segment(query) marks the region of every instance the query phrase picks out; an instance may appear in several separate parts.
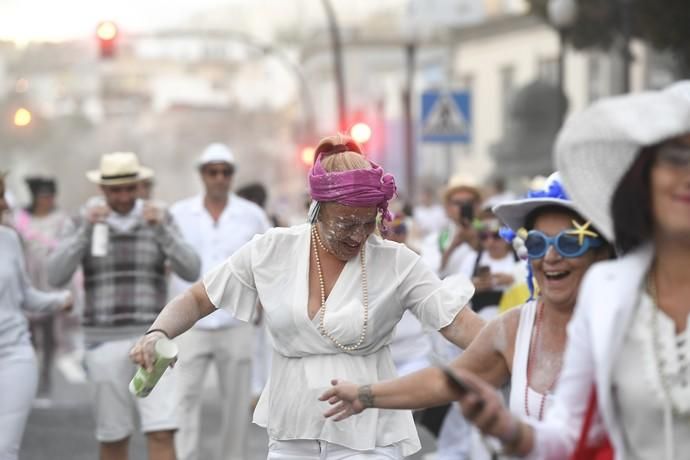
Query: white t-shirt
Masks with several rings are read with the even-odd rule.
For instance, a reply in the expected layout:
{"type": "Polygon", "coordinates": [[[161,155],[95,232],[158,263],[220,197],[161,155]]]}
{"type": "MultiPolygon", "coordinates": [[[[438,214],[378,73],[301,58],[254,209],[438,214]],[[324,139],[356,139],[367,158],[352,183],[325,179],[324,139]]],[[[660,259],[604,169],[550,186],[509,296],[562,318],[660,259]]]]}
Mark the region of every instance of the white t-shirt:
{"type": "MultiPolygon", "coordinates": [[[[263,233],[271,227],[264,211],[257,205],[232,193],[225,208],[216,223],[203,204],[204,195],[198,195],[176,203],[169,209],[184,238],[197,252],[201,259],[201,275],[205,274],[222,263],[236,251],[257,234],[263,233]]],[[[202,329],[218,329],[237,325],[238,321],[225,311],[218,311],[198,321],[195,327],[202,329]]],[[[172,274],[170,279],[169,296],[173,298],[188,289],[191,284],[172,274]]]]}
{"type": "MultiPolygon", "coordinates": [[[[360,451],[399,443],[404,456],[410,455],[421,448],[410,411],[372,409],[337,423],[322,417],[329,403],[317,401],[318,396],[330,386],[330,379],[337,378],[363,384],[394,378],[396,373],[389,347],[395,327],[406,310],[411,310],[424,324],[437,330],[449,325],[475,292],[470,282],[463,277],[450,289],[414,253],[403,245],[370,236],[365,245],[369,304],[369,316],[366,337],[361,349],[344,353],[318,330],[318,314],[313,320],[308,317],[308,288],[311,235],[309,223],[294,227],[275,229],[255,238],[203,279],[207,293],[214,306],[230,311],[237,319],[251,320],[257,298],[262,302],[267,327],[274,347],[271,375],[254,414],[254,422],[267,428],[270,437],[278,440],[299,439],[319,439],[360,451]]],[[[356,344],[364,322],[361,280],[360,257],[355,257],[345,265],[326,303],[325,328],[343,344],[356,344]]]]}

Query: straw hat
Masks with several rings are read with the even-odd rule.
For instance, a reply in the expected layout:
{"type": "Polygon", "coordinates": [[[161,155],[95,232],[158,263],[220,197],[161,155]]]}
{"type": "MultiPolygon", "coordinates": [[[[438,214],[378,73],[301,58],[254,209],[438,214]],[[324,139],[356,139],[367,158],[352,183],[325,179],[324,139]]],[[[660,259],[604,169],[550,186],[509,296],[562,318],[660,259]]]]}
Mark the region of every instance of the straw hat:
{"type": "Polygon", "coordinates": [[[613,195],[620,181],[627,172],[638,155],[640,149],[690,132],[690,81],[684,81],[675,84],[662,91],[651,91],[604,99],[568,119],[558,137],[554,155],[557,168],[561,173],[565,188],[584,216],[590,219],[609,241],[613,240],[613,225],[610,210],[613,195]]]}
{"type": "Polygon", "coordinates": [[[137,155],[131,152],[117,152],[105,154],[101,157],[99,170],[91,170],[86,173],[86,177],[92,182],[102,185],[118,185],[141,181],[153,177],[155,173],[150,169],[140,165],[137,155]]]}
{"type": "Polygon", "coordinates": [[[556,171],[546,179],[543,184],[541,190],[533,190],[529,192],[529,197],[499,204],[493,207],[493,211],[502,222],[515,232],[524,227],[526,218],[532,211],[545,206],[560,206],[580,214],[574,203],[569,199],[562,185],[560,174],[556,171]]]}
{"type": "Polygon", "coordinates": [[[443,200],[445,203],[454,192],[464,190],[474,194],[478,202],[481,200],[481,194],[479,186],[474,178],[470,176],[462,174],[457,174],[450,178],[443,192],[443,200]]]}

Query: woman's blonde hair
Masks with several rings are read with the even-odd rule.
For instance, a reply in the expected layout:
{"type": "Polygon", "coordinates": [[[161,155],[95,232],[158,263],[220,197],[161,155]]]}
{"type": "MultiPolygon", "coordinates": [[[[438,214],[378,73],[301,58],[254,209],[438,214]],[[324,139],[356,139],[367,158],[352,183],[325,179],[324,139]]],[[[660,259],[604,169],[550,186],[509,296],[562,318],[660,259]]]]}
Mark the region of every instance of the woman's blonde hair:
{"type": "Polygon", "coordinates": [[[341,133],[327,137],[320,141],[315,151],[315,160],[321,154],[327,154],[321,159],[321,163],[325,171],[330,172],[335,172],[362,169],[372,169],[371,165],[364,155],[361,146],[349,136],[341,133]]]}

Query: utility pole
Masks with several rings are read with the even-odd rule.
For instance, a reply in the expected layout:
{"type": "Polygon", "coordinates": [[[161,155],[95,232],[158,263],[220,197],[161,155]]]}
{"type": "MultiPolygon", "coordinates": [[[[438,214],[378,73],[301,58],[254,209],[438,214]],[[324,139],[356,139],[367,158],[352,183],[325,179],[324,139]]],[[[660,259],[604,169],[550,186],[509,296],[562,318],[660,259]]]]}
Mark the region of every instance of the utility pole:
{"type": "Polygon", "coordinates": [[[345,84],[342,49],[342,43],[339,29],[335,13],[330,0],[321,0],[327,16],[329,29],[331,37],[335,76],[337,96],[338,116],[338,129],[342,132],[347,131],[347,110],[345,84]]]}
{"type": "Polygon", "coordinates": [[[414,186],[415,182],[414,178],[415,162],[414,127],[412,111],[415,69],[416,45],[413,41],[408,41],[405,46],[406,80],[406,86],[403,92],[403,101],[405,136],[405,180],[407,197],[410,201],[414,200],[415,194],[414,186]]]}

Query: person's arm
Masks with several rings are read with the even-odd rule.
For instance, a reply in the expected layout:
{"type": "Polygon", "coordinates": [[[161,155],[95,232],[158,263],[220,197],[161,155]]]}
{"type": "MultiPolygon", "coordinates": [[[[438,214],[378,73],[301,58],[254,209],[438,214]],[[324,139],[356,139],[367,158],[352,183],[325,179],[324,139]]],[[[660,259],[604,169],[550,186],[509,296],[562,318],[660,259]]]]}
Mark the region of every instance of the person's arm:
{"type": "Polygon", "coordinates": [[[157,223],[155,229],[155,237],[167,259],[169,260],[172,271],[185,281],[192,282],[198,280],[200,274],[201,264],[200,257],[191,245],[185,241],[178,229],[171,216],[167,213],[162,222],[157,223]]]}
{"type": "MultiPolygon", "coordinates": [[[[455,400],[458,396],[455,389],[448,381],[441,369],[432,367],[402,377],[368,385],[358,385],[347,382],[332,381],[333,386],[321,396],[319,400],[328,401],[333,407],[324,415],[340,420],[370,407],[389,409],[419,409],[442,405],[455,400]]],[[[451,364],[453,369],[462,368],[468,369],[498,388],[510,379],[510,370],[505,358],[504,345],[511,340],[509,329],[516,328],[517,324],[513,318],[498,317],[491,321],[480,333],[464,353],[451,364]]]]}
{"type": "Polygon", "coordinates": [[[130,357],[135,363],[144,367],[148,370],[152,369],[155,358],[154,346],[156,341],[163,337],[174,338],[188,330],[201,318],[215,311],[215,307],[209,298],[203,283],[199,281],[191,286],[188,290],[173,299],[165,306],[149,329],[154,332],[142,336],[130,352],[130,357]]]}
{"type": "Polygon", "coordinates": [[[18,238],[16,234],[12,233],[10,251],[13,254],[4,254],[9,260],[16,259],[18,263],[18,267],[19,288],[21,292],[22,303],[21,307],[26,310],[39,313],[50,312],[60,310],[67,310],[72,307],[73,298],[70,292],[66,290],[55,292],[46,292],[35,289],[32,285],[26,270],[24,253],[18,238]]]}
{"type": "Polygon", "coordinates": [[[464,307],[454,318],[452,322],[438,331],[449,341],[456,345],[463,350],[467,348],[485,325],[485,321],[478,315],[468,307],[464,307]]]}
{"type": "Polygon", "coordinates": [[[93,225],[88,219],[83,219],[77,228],[73,222],[69,221],[66,223],[61,233],[61,239],[56,248],[52,251],[48,257],[46,265],[46,269],[48,281],[52,286],[63,286],[68,283],[79,266],[86,251],[90,243],[90,236],[92,231],[93,225]]]}

